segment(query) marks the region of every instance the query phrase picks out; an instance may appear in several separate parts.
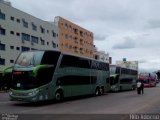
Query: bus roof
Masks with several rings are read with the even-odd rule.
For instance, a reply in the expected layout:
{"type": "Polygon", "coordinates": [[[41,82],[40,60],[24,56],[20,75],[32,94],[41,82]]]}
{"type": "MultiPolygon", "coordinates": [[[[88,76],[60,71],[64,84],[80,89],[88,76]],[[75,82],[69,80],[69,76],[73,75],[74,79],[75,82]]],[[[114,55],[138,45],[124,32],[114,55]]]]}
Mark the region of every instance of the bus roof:
{"type": "Polygon", "coordinates": [[[117,67],[125,69],[139,71],[134,69],[133,69],[120,66],[111,64],[110,67],[117,67]]]}
{"type": "MultiPolygon", "coordinates": [[[[97,59],[85,57],[76,55],[69,53],[63,52],[56,50],[34,50],[30,51],[23,51],[26,52],[32,52],[45,51],[43,52],[52,51],[59,52],[60,54],[73,56],[86,59],[95,61],[105,63],[107,63],[107,62],[97,60],[97,59]]],[[[23,53],[23,52],[22,51],[22,53],[23,53]]],[[[108,63],[108,64],[109,64],[110,63],[108,63]]]]}

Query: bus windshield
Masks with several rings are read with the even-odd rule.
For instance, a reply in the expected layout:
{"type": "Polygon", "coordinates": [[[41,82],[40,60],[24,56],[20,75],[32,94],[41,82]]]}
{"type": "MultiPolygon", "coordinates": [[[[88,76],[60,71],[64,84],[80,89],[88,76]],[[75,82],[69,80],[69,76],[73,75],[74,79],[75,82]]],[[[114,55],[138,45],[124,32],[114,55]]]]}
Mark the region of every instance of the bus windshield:
{"type": "Polygon", "coordinates": [[[12,78],[13,76],[12,83],[12,88],[17,89],[31,89],[47,84],[52,81],[52,78],[58,61],[60,54],[60,52],[50,51],[37,51],[33,52],[22,52],[18,58],[13,69],[13,73],[12,78]]]}
{"type": "Polygon", "coordinates": [[[110,65],[110,74],[120,74],[120,67],[114,66],[115,65],[110,65]]]}
{"type": "Polygon", "coordinates": [[[38,53],[37,51],[35,55],[35,52],[25,52],[21,53],[17,60],[16,60],[15,64],[21,66],[27,66],[34,65],[32,66],[39,65],[40,64],[42,57],[44,53],[45,52],[38,51],[38,53]]]}
{"type": "Polygon", "coordinates": [[[110,79],[110,85],[114,85],[118,83],[119,79],[119,75],[114,75],[116,76],[111,76],[110,79]]]}
{"type": "Polygon", "coordinates": [[[116,66],[110,66],[110,74],[115,74],[116,72],[116,66]]]}

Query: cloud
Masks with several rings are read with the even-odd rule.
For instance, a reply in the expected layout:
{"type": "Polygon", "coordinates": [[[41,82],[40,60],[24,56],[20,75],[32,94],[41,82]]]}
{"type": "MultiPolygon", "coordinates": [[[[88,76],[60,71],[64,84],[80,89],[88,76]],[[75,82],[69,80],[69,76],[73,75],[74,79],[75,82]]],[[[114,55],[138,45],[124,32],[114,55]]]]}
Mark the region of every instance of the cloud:
{"type": "Polygon", "coordinates": [[[116,44],[111,48],[116,49],[128,49],[135,48],[136,44],[135,44],[134,40],[133,40],[129,37],[125,37],[125,41],[121,43],[116,44]]]}
{"type": "Polygon", "coordinates": [[[138,63],[143,64],[141,63],[146,63],[148,62],[144,59],[140,59],[139,61],[138,59],[138,63]]]}
{"type": "Polygon", "coordinates": [[[103,50],[110,53],[111,57],[115,60],[120,60],[124,55],[128,59],[135,60],[139,60],[140,65],[140,69],[150,70],[151,69],[160,69],[160,62],[151,62],[147,59],[160,59],[160,46],[159,48],[160,42],[160,17],[159,13],[160,9],[160,0],[99,0],[101,1],[93,0],[86,0],[85,2],[82,0],[46,0],[32,1],[28,2],[28,0],[10,0],[13,4],[14,7],[46,21],[54,21],[54,16],[61,16],[70,21],[94,33],[94,41],[96,46],[99,50],[103,50]]]}
{"type": "Polygon", "coordinates": [[[150,28],[154,28],[152,29],[156,28],[160,28],[160,19],[158,20],[149,20],[148,22],[148,26],[146,27],[150,28]]]}
{"type": "Polygon", "coordinates": [[[103,41],[106,39],[106,35],[104,35],[94,34],[94,40],[103,41]]]}

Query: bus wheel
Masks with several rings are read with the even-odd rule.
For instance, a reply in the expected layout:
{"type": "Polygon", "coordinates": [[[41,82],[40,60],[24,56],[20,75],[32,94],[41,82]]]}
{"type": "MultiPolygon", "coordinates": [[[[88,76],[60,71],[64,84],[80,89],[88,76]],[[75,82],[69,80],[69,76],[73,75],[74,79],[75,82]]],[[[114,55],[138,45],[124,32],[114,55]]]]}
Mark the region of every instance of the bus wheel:
{"type": "Polygon", "coordinates": [[[135,86],[132,86],[132,90],[135,90],[135,86]]]}
{"type": "Polygon", "coordinates": [[[100,93],[101,95],[104,94],[104,90],[102,86],[100,89],[100,93]]]}
{"type": "Polygon", "coordinates": [[[55,100],[56,102],[60,102],[61,101],[63,97],[63,93],[61,91],[57,91],[55,94],[55,100]]]}
{"type": "Polygon", "coordinates": [[[100,91],[99,88],[96,88],[95,94],[96,96],[100,95],[100,91]]]}

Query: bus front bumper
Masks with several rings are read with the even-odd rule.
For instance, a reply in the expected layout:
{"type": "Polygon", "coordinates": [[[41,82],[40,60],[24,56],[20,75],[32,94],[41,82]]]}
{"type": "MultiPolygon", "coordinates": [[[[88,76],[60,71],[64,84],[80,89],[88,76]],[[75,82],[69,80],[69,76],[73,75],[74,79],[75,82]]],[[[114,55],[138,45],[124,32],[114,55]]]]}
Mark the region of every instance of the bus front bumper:
{"type": "Polygon", "coordinates": [[[116,85],[112,85],[111,87],[111,91],[115,92],[119,91],[119,89],[116,85]]]}
{"type": "Polygon", "coordinates": [[[35,90],[24,92],[24,91],[10,90],[9,94],[10,98],[11,101],[15,101],[30,102],[34,102],[38,101],[38,93],[39,93],[38,89],[35,89],[35,90]]]}

